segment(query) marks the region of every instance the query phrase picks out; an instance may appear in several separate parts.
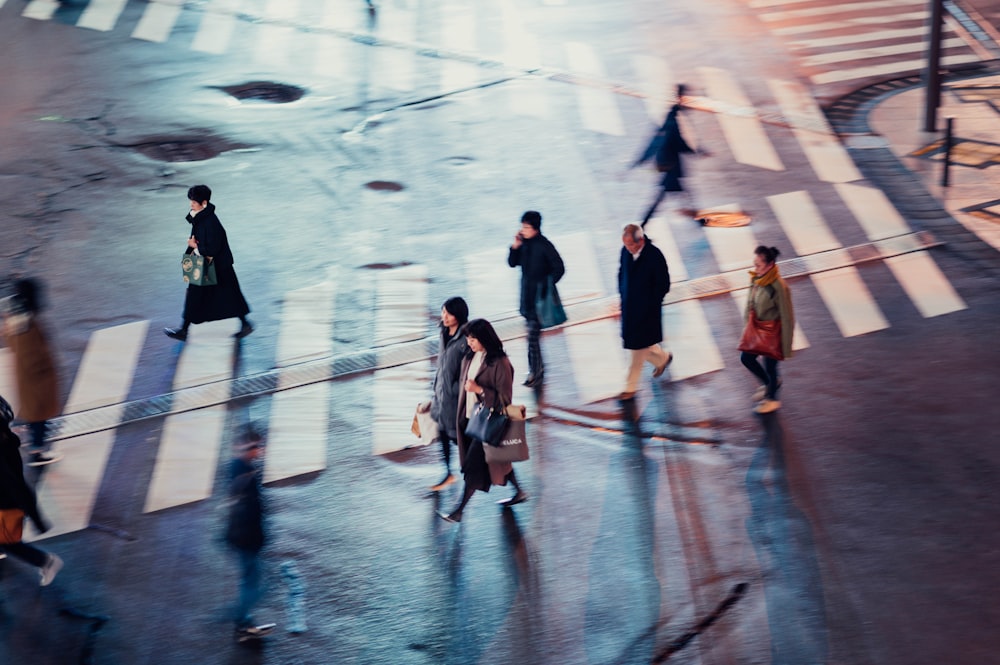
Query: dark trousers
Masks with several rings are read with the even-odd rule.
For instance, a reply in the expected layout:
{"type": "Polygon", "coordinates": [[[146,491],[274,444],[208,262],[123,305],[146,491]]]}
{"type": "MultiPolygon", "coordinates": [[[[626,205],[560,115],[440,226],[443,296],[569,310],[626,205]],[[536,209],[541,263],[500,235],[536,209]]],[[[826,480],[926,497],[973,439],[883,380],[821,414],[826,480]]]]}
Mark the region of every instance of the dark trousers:
{"type": "Polygon", "coordinates": [[[544,365],[542,359],[540,344],[541,325],[537,317],[532,318],[526,318],[527,337],[528,347],[528,357],[529,373],[534,374],[541,374],[544,370],[544,365]]]}
{"type": "Polygon", "coordinates": [[[439,429],[440,434],[439,434],[442,450],[442,455],[444,464],[448,473],[451,473],[450,463],[452,450],[451,449],[453,443],[455,443],[455,439],[450,438],[447,434],[445,434],[443,429],[439,429]]]}
{"type": "Polygon", "coordinates": [[[253,625],[252,611],[262,595],[261,570],[258,551],[236,549],[240,571],[239,597],[234,619],[238,628],[244,628],[253,625]]]}
{"type": "Polygon", "coordinates": [[[778,361],[772,358],[763,356],[763,367],[758,360],[759,356],[748,352],[741,352],[740,360],[744,366],[748,369],[767,387],[766,398],[771,399],[775,399],[777,393],[779,380],[778,361]]]}
{"type": "Polygon", "coordinates": [[[44,450],[48,424],[45,420],[39,422],[31,422],[29,425],[31,436],[31,443],[30,447],[35,451],[44,450]]]}
{"type": "Polygon", "coordinates": [[[0,545],[0,550],[16,557],[29,564],[38,568],[42,568],[47,563],[48,555],[42,550],[27,543],[21,542],[16,543],[0,545]]]}

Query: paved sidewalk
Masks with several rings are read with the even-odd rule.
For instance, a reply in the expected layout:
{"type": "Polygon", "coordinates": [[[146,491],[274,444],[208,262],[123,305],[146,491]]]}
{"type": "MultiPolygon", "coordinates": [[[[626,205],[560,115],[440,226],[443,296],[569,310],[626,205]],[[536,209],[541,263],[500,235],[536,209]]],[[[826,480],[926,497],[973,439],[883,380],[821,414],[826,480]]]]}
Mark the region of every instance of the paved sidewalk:
{"type": "Polygon", "coordinates": [[[947,81],[943,88],[937,132],[924,132],[925,87],[921,86],[892,96],[881,103],[869,114],[868,120],[872,130],[887,140],[892,151],[908,169],[919,177],[927,190],[953,218],[995,249],[1000,251],[1000,74],[947,81]],[[953,144],[948,187],[942,186],[945,149],[945,120],[953,117],[953,144]]]}

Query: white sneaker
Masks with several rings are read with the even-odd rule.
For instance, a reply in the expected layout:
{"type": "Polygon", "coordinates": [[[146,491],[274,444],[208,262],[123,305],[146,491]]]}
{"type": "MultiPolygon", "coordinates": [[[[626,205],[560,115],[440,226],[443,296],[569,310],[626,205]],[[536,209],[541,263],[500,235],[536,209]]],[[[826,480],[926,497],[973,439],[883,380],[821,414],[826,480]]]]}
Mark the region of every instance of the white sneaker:
{"type": "Polygon", "coordinates": [[[760,414],[764,414],[773,412],[779,409],[781,405],[780,401],[771,399],[762,399],[754,408],[754,412],[760,414]]]}
{"type": "Polygon", "coordinates": [[[64,565],[63,560],[58,556],[54,554],[48,554],[47,561],[40,570],[40,586],[44,587],[50,584],[64,565]]]}

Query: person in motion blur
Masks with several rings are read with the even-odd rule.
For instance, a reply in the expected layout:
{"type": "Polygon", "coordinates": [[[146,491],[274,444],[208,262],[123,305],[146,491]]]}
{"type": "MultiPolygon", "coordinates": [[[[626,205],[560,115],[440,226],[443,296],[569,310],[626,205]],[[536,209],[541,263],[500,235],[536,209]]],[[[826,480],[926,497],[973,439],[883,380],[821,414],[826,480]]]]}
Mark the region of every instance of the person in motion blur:
{"type": "Polygon", "coordinates": [[[781,405],[777,395],[782,383],[779,373],[779,361],[792,357],[793,353],[792,346],[795,322],[792,300],[789,287],[780,274],[776,261],[780,252],[777,248],[760,245],[755,249],[745,316],[745,329],[740,341],[741,362],[763,384],[753,393],[754,411],[760,414],[770,413],[779,409],[781,405]]]}
{"type": "Polygon", "coordinates": [[[35,494],[24,478],[23,464],[19,449],[21,445],[20,438],[10,430],[10,423],[13,418],[13,411],[10,404],[0,396],[0,523],[0,554],[10,554],[37,568],[40,576],[40,586],[49,586],[63,566],[63,560],[58,556],[44,551],[22,540],[21,533],[25,517],[31,520],[40,534],[49,530],[49,526],[39,510],[35,494]]]}
{"type": "Polygon", "coordinates": [[[236,553],[240,572],[239,596],[235,612],[236,636],[239,641],[261,638],[274,631],[275,623],[255,624],[251,614],[262,594],[260,554],[266,540],[264,525],[265,506],[262,495],[260,462],[264,456],[265,445],[262,435],[250,427],[235,446],[236,455],[229,465],[229,512],[225,535],[225,540],[236,553]]]}
{"type": "Polygon", "coordinates": [[[239,340],[254,332],[254,327],[247,318],[250,309],[242,293],[233,264],[234,260],[228,241],[226,232],[215,212],[217,207],[209,201],[213,192],[204,184],[191,187],[188,191],[190,210],[186,218],[191,227],[187,252],[210,258],[215,266],[217,285],[187,285],[182,324],[177,328],[167,328],[163,330],[167,336],[180,341],[186,341],[190,325],[231,318],[239,318],[242,328],[233,336],[239,340]]]}
{"type": "Polygon", "coordinates": [[[622,336],[624,348],[630,351],[631,359],[624,391],[618,397],[622,400],[630,400],[635,396],[643,364],[649,361],[654,367],[653,377],[658,379],[672,361],[673,355],[660,347],[663,338],[662,325],[662,301],[670,289],[670,278],[667,263],[661,251],[650,242],[638,224],[627,224],[623,230],[618,281],[621,303],[621,316],[622,336]]]}
{"type": "Polygon", "coordinates": [[[460,380],[463,360],[469,348],[466,340],[464,327],[468,320],[469,312],[467,302],[460,297],[451,297],[443,304],[441,312],[440,333],[440,347],[437,360],[437,370],[433,384],[433,396],[431,402],[431,415],[438,424],[442,455],[446,474],[440,482],[430,487],[431,491],[438,492],[456,481],[451,471],[451,447],[458,440],[456,415],[458,410],[459,394],[462,388],[460,380]]]}
{"type": "Polygon", "coordinates": [[[528,360],[529,370],[523,385],[531,387],[541,385],[544,373],[544,366],[540,345],[541,324],[536,309],[536,302],[541,290],[548,288],[549,278],[554,285],[561,279],[565,271],[562,259],[552,242],[540,233],[542,218],[539,212],[529,210],[522,214],[520,230],[515,236],[508,255],[508,263],[511,268],[521,266],[520,312],[526,321],[528,348],[528,360]]]}
{"type": "Polygon", "coordinates": [[[463,388],[459,394],[457,409],[457,429],[460,463],[465,483],[462,499],[457,507],[448,514],[442,512],[438,515],[447,522],[460,523],[466,505],[476,491],[489,492],[492,485],[505,485],[509,482],[515,490],[514,496],[497,502],[504,506],[512,506],[526,501],[528,496],[519,485],[512,463],[486,463],[483,442],[464,433],[476,406],[482,404],[484,408],[503,409],[512,402],[514,370],[492,325],[484,319],[474,319],[465,326],[466,339],[470,350],[463,361],[460,380],[463,388]]]}
{"type": "Polygon", "coordinates": [[[27,422],[31,433],[28,465],[34,467],[46,465],[59,460],[61,456],[47,450],[48,421],[60,413],[58,375],[46,332],[39,318],[42,302],[41,285],[33,279],[20,279],[15,282],[13,295],[7,299],[4,309],[3,332],[4,343],[11,349],[14,357],[14,370],[19,402],[18,419],[27,422]]]}
{"type": "Polygon", "coordinates": [[[644,216],[642,226],[646,226],[668,193],[683,194],[687,200],[687,208],[682,209],[682,213],[696,218],[697,212],[691,193],[684,189],[681,179],[685,177],[683,155],[698,152],[689,145],[682,135],[679,120],[679,115],[684,107],[686,91],[684,84],[679,84],[677,88],[677,102],[670,109],[663,124],[651,140],[642,155],[632,164],[632,169],[652,159],[658,171],[662,174],[657,195],[644,216]]]}

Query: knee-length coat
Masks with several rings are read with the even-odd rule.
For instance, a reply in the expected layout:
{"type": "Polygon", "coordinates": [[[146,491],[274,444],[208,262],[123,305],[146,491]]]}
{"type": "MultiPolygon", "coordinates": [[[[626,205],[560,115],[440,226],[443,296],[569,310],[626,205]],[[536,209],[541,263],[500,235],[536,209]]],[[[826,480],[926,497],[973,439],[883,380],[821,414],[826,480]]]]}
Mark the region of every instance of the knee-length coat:
{"type": "Polygon", "coordinates": [[[622,335],[624,348],[632,350],[642,349],[660,343],[663,338],[661,312],[663,299],[670,289],[670,277],[666,261],[661,251],[652,244],[647,237],[637,260],[624,246],[621,251],[618,281],[621,300],[621,315],[622,335]]]}
{"type": "Polygon", "coordinates": [[[58,374],[45,332],[35,315],[19,315],[4,322],[4,342],[10,349],[14,357],[14,368],[19,401],[16,415],[22,420],[28,422],[44,422],[60,414],[60,409],[58,374]]]}
{"type": "MultiPolygon", "coordinates": [[[[250,309],[243,295],[233,266],[234,260],[228,241],[226,232],[215,212],[215,205],[209,202],[205,209],[194,215],[189,214],[186,219],[192,226],[191,235],[198,242],[198,251],[202,256],[211,257],[216,269],[217,284],[210,286],[188,286],[185,299],[184,320],[193,324],[246,316],[250,309]]],[[[189,248],[188,254],[194,250],[189,248]]]]}
{"type": "MultiPolygon", "coordinates": [[[[511,463],[490,464],[486,463],[483,442],[465,435],[467,394],[465,384],[473,354],[469,353],[463,360],[459,384],[459,393],[457,413],[457,436],[460,458],[460,465],[467,485],[481,491],[488,492],[491,485],[506,485],[506,478],[513,468],[511,463]]],[[[506,355],[488,362],[484,362],[473,379],[483,390],[483,394],[477,396],[477,402],[485,404],[487,408],[500,409],[512,403],[514,369],[506,355]]]]}

